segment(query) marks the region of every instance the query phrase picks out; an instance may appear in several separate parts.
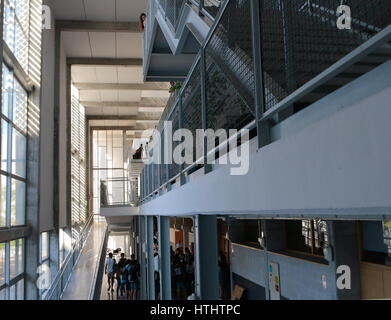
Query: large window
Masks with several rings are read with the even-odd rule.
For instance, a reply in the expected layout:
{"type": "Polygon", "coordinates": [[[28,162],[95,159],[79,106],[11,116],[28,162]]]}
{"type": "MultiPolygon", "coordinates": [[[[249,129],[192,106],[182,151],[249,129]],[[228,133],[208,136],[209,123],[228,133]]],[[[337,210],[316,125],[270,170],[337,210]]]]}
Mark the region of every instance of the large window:
{"type": "Polygon", "coordinates": [[[30,21],[29,17],[30,7],[30,0],[5,0],[4,17],[4,32],[3,36],[5,41],[10,49],[17,59],[24,70],[28,70],[28,57],[29,49],[28,51],[29,41],[29,25],[30,21]]]}
{"type": "Polygon", "coordinates": [[[258,219],[238,219],[231,222],[231,240],[232,242],[240,244],[257,248],[261,248],[261,245],[259,241],[262,237],[262,220],[258,219]]]}
{"type": "Polygon", "coordinates": [[[328,246],[328,237],[327,226],[326,221],[315,219],[310,220],[289,220],[285,221],[286,249],[296,252],[300,253],[309,254],[317,256],[323,256],[323,249],[328,246]]]}
{"type": "Polygon", "coordinates": [[[22,300],[24,297],[24,239],[19,239],[0,243],[0,300],[8,299],[11,300],[22,300]]]}
{"type": "Polygon", "coordinates": [[[93,206],[94,214],[99,214],[101,203],[112,205],[119,204],[123,204],[129,202],[128,189],[129,191],[126,157],[126,131],[120,130],[93,130],[93,193],[94,201],[93,206]],[[105,201],[100,197],[105,189],[105,201]],[[102,187],[104,184],[104,190],[102,187]]]}
{"type": "Polygon", "coordinates": [[[365,261],[383,265],[391,265],[391,221],[364,221],[361,223],[362,229],[362,259],[365,261]]]}
{"type": "Polygon", "coordinates": [[[1,161],[0,184],[1,190],[0,195],[1,199],[0,206],[0,227],[8,227],[25,225],[25,206],[26,184],[26,163],[27,123],[27,93],[14,76],[7,66],[3,65],[3,95],[1,119],[1,161]]]}
{"type": "Polygon", "coordinates": [[[49,232],[43,232],[40,236],[40,257],[39,261],[40,265],[40,276],[39,280],[40,280],[39,284],[40,294],[41,297],[46,293],[50,285],[50,247],[49,232]]]}

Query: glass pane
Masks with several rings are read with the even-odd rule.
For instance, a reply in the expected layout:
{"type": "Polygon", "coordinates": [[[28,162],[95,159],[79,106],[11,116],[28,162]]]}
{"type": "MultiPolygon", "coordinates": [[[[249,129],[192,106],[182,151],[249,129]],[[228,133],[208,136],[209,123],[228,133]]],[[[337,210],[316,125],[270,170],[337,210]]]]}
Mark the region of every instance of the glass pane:
{"type": "Polygon", "coordinates": [[[0,243],[0,287],[5,281],[5,243],[0,243]]]}
{"type": "Polygon", "coordinates": [[[10,241],[10,280],[11,280],[20,274],[23,273],[24,269],[23,264],[23,239],[17,239],[19,240],[10,241]]]}
{"type": "Polygon", "coordinates": [[[15,300],[16,298],[16,284],[11,287],[10,288],[10,293],[9,300],[15,300]]]}
{"type": "Polygon", "coordinates": [[[6,289],[4,289],[0,291],[0,300],[5,300],[6,298],[6,289]]]}
{"type": "Polygon", "coordinates": [[[22,28],[20,27],[19,23],[15,23],[15,46],[14,53],[22,68],[26,71],[28,71],[28,52],[29,54],[28,45],[28,39],[22,28]]]}
{"type": "Polygon", "coordinates": [[[26,175],[26,137],[13,127],[12,132],[12,173],[25,179],[26,175]]]}
{"type": "Polygon", "coordinates": [[[8,123],[4,120],[2,120],[1,123],[1,168],[3,171],[7,171],[7,164],[8,140],[8,123]]]}
{"type": "Polygon", "coordinates": [[[3,64],[3,95],[2,108],[2,112],[5,116],[9,117],[9,103],[10,99],[9,98],[12,92],[13,84],[13,79],[12,75],[7,67],[3,64]]]}
{"type": "Polygon", "coordinates": [[[25,183],[12,178],[11,183],[11,224],[12,226],[19,225],[24,225],[25,223],[25,183]]]}
{"type": "Polygon", "coordinates": [[[49,245],[48,232],[43,232],[41,235],[41,261],[46,260],[44,259],[48,258],[48,249],[49,245]]]}
{"type": "Polygon", "coordinates": [[[3,36],[9,48],[13,51],[14,45],[14,31],[15,17],[14,12],[15,11],[11,10],[10,4],[13,7],[14,0],[12,0],[5,3],[4,22],[4,32],[3,36]]]}
{"type": "Polygon", "coordinates": [[[23,279],[19,281],[18,281],[16,285],[17,287],[17,288],[16,295],[17,293],[16,299],[19,300],[24,300],[24,281],[23,279]]]}
{"type": "Polygon", "coordinates": [[[122,148],[123,146],[123,132],[121,131],[113,131],[113,147],[118,147],[122,148]]]}
{"type": "Polygon", "coordinates": [[[1,175],[0,182],[0,228],[6,226],[6,199],[7,181],[7,177],[3,175],[1,175]]]}
{"type": "Polygon", "coordinates": [[[23,131],[25,132],[26,131],[27,123],[27,94],[26,92],[17,80],[15,80],[14,83],[13,109],[13,114],[12,119],[15,125],[23,131]]]}
{"type": "Polygon", "coordinates": [[[123,160],[123,151],[122,147],[120,148],[113,148],[113,168],[123,168],[124,165],[123,160]]]}

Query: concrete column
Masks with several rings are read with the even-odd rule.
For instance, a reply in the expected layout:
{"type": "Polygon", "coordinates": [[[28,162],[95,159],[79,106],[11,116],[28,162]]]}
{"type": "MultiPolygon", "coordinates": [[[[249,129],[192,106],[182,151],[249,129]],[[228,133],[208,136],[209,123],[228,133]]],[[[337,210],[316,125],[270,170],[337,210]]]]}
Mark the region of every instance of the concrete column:
{"type": "Polygon", "coordinates": [[[196,288],[195,288],[197,296],[204,300],[215,300],[219,298],[218,266],[217,224],[217,220],[216,216],[197,215],[194,220],[195,244],[195,272],[196,288]]]}
{"type": "Polygon", "coordinates": [[[359,249],[357,225],[357,221],[328,221],[329,239],[332,250],[332,261],[330,262],[330,266],[333,270],[335,275],[335,282],[336,298],[339,300],[361,299],[361,285],[360,264],[359,249]],[[351,289],[338,289],[337,284],[337,278],[342,275],[336,273],[339,266],[347,266],[350,268],[351,276],[351,289]]]}
{"type": "Polygon", "coordinates": [[[49,238],[50,262],[50,273],[51,283],[53,282],[59,269],[59,232],[56,230],[52,230],[54,231],[49,232],[49,238]]]}
{"type": "Polygon", "coordinates": [[[40,112],[39,108],[40,96],[40,91],[36,88],[30,96],[30,101],[28,105],[28,114],[27,157],[27,174],[26,219],[26,223],[30,228],[31,232],[25,243],[25,272],[26,276],[25,281],[25,300],[36,300],[39,296],[39,291],[36,284],[38,279],[39,253],[39,240],[40,236],[39,229],[39,172],[40,134],[39,130],[40,126],[40,112]]]}
{"type": "Polygon", "coordinates": [[[148,282],[147,280],[148,286],[148,296],[149,300],[155,300],[155,293],[154,272],[155,271],[154,264],[154,252],[153,239],[154,241],[153,232],[153,227],[154,225],[153,216],[148,216],[147,218],[146,216],[147,238],[146,236],[147,242],[147,268],[148,282]]]}
{"type": "Polygon", "coordinates": [[[147,300],[147,275],[146,254],[147,249],[146,242],[146,227],[145,229],[146,223],[145,224],[146,218],[147,217],[141,216],[139,218],[140,243],[141,247],[140,254],[140,268],[141,280],[140,287],[141,285],[140,291],[141,299],[145,300],[146,298],[147,300]]]}
{"type": "Polygon", "coordinates": [[[172,300],[171,281],[171,274],[170,251],[170,217],[160,216],[158,218],[159,258],[160,258],[160,284],[161,300],[172,300]]]}
{"type": "Polygon", "coordinates": [[[187,248],[191,249],[190,248],[189,237],[190,227],[187,223],[184,219],[183,230],[184,244],[183,242],[184,249],[187,248]]]}

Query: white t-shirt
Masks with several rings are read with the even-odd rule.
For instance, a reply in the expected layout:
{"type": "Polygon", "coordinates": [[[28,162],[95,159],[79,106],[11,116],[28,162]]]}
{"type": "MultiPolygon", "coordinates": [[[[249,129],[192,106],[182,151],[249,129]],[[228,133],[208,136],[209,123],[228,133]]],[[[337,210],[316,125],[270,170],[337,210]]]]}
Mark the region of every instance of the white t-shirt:
{"type": "Polygon", "coordinates": [[[106,262],[107,268],[107,273],[113,273],[114,271],[114,259],[110,258],[107,258],[106,262]]]}

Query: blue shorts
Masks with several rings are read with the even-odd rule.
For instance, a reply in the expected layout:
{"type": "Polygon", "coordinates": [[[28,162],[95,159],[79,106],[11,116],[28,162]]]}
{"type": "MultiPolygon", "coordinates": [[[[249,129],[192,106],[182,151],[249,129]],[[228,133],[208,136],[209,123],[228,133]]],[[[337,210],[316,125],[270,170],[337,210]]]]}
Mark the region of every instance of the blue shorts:
{"type": "Polygon", "coordinates": [[[126,290],[129,291],[135,291],[137,289],[137,285],[136,282],[127,282],[126,285],[126,290]]]}

